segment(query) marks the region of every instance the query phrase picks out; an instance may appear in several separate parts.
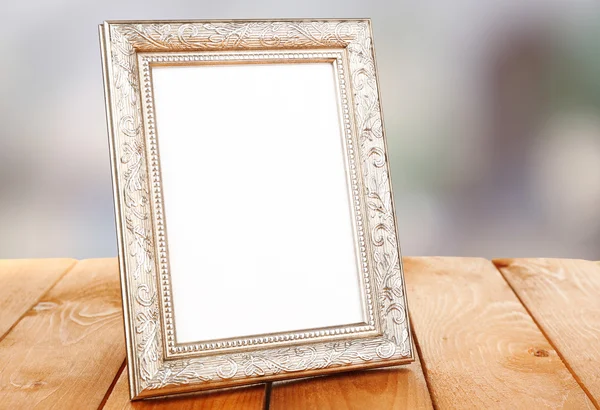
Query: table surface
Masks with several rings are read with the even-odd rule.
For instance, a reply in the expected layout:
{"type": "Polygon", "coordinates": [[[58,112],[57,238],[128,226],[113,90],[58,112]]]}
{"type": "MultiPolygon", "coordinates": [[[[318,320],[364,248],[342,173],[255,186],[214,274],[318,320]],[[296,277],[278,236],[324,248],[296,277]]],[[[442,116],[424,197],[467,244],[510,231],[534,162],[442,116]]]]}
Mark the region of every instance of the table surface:
{"type": "Polygon", "coordinates": [[[79,261],[68,259],[0,260],[0,409],[58,408],[153,409],[171,408],[184,409],[417,409],[507,408],[539,409],[546,408],[591,409],[600,407],[600,263],[581,260],[551,259],[502,259],[493,261],[477,258],[424,257],[404,259],[408,298],[418,356],[415,362],[406,366],[355,372],[291,381],[269,383],[224,391],[203,393],[176,398],[129,402],[117,259],[94,259],[79,261]]]}

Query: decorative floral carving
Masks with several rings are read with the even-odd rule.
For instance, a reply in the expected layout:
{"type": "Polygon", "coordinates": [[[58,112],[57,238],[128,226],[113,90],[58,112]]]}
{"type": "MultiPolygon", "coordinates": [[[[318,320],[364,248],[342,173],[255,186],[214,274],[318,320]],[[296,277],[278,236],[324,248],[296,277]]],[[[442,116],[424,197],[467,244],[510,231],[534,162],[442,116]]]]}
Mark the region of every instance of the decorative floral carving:
{"type": "MultiPolygon", "coordinates": [[[[134,375],[136,395],[145,390],[196,383],[209,383],[221,380],[265,376],[373,362],[386,359],[400,360],[412,357],[401,268],[385,150],[385,145],[369,22],[358,20],[324,21],[174,22],[162,24],[105,23],[105,41],[111,109],[113,147],[117,160],[115,164],[119,216],[125,229],[120,230],[128,293],[126,303],[133,319],[128,328],[129,347],[134,346],[135,350],[128,356],[134,360],[129,366],[134,375]],[[360,338],[350,341],[316,342],[309,345],[275,348],[265,345],[257,350],[164,361],[164,341],[158,313],[160,309],[158,286],[162,286],[162,278],[156,267],[166,264],[166,253],[156,251],[155,243],[164,239],[156,237],[151,214],[151,188],[157,164],[149,161],[144,150],[142,104],[150,104],[143,97],[137,56],[137,52],[251,50],[278,49],[319,49],[324,48],[345,49],[352,95],[347,97],[353,104],[353,140],[358,152],[361,185],[366,196],[364,224],[366,243],[361,245],[361,251],[368,254],[364,262],[369,264],[373,289],[379,308],[379,323],[383,336],[360,338]]],[[[162,215],[155,219],[162,224],[162,215]]]]}
{"type": "MultiPolygon", "coordinates": [[[[313,48],[342,48],[348,45],[355,37],[355,30],[361,26],[357,23],[347,23],[328,21],[287,22],[255,22],[234,22],[222,23],[216,22],[196,23],[146,24],[122,25],[120,32],[134,49],[138,51],[209,50],[229,50],[278,48],[282,49],[313,48]]],[[[363,21],[361,29],[368,29],[363,21]]]]}

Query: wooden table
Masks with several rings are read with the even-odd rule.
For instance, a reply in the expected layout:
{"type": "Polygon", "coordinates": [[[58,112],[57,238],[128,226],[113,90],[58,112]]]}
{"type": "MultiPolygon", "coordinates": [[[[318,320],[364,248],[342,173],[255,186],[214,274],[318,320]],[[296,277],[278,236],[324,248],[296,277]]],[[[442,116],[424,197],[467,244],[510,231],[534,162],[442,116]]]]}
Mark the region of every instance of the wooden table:
{"type": "Polygon", "coordinates": [[[487,409],[600,408],[600,263],[580,260],[541,259],[506,259],[490,261],[477,258],[405,258],[404,262],[412,322],[419,359],[409,366],[365,371],[296,381],[271,383],[213,393],[131,403],[128,395],[117,259],[97,259],[80,261],[61,259],[0,261],[0,409],[56,408],[61,409],[163,409],[356,409],[487,409]]]}

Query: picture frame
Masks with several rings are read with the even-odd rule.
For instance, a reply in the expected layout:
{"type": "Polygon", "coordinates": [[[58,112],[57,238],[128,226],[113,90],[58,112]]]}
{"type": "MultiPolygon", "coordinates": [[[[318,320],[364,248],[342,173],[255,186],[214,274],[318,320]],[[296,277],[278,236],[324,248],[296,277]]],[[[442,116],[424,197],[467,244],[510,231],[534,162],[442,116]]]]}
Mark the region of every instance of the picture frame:
{"type": "Polygon", "coordinates": [[[370,19],[288,20],[159,21],[108,21],[99,26],[114,194],[130,394],[135,399],[408,363],[414,358],[405,291],[370,19]]]}

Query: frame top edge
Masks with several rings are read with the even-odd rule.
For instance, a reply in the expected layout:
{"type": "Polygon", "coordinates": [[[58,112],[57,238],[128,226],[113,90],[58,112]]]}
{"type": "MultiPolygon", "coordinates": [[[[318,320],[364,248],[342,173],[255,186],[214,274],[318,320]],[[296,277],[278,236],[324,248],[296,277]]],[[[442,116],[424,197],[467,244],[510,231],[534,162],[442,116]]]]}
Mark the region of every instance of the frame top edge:
{"type": "Polygon", "coordinates": [[[189,24],[200,23],[236,23],[269,22],[339,22],[364,22],[370,24],[372,19],[368,17],[349,17],[347,18],[275,18],[253,19],[187,19],[145,20],[106,20],[99,24],[102,25],[119,25],[142,24],[152,24],[161,23],[168,24],[185,23],[189,24]]]}

